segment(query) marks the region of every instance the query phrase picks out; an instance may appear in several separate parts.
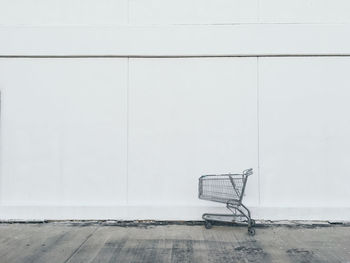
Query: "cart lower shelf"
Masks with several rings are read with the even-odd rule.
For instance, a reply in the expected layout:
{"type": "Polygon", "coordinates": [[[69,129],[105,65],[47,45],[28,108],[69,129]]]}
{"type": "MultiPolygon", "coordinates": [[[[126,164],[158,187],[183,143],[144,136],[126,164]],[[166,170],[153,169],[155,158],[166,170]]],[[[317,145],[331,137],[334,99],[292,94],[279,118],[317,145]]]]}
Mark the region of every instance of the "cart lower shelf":
{"type": "Polygon", "coordinates": [[[237,223],[239,224],[244,223],[248,224],[248,234],[252,236],[255,235],[255,228],[254,230],[255,224],[255,220],[253,219],[247,219],[243,216],[241,215],[227,214],[214,214],[205,213],[202,217],[205,222],[205,228],[207,229],[211,229],[213,225],[213,222],[237,223]]]}

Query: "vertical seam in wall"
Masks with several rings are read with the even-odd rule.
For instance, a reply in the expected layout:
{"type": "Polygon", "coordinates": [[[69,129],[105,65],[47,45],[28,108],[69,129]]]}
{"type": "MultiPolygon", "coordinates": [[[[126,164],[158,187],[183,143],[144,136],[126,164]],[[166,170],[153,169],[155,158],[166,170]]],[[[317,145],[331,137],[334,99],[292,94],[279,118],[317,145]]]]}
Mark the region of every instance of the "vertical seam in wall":
{"type": "Polygon", "coordinates": [[[126,0],[127,2],[127,7],[126,5],[127,11],[126,9],[127,13],[126,11],[127,15],[127,22],[126,20],[128,26],[130,22],[130,0],[126,0]]]}
{"type": "Polygon", "coordinates": [[[260,0],[257,0],[257,23],[260,23],[260,0]]]}
{"type": "Polygon", "coordinates": [[[127,58],[127,74],[126,93],[126,202],[128,205],[129,201],[129,58],[127,58]]]}
{"type": "Polygon", "coordinates": [[[2,116],[3,102],[2,97],[3,93],[1,89],[0,92],[0,205],[2,205],[3,199],[3,194],[2,189],[3,191],[2,169],[3,165],[2,152],[2,116]]]}
{"type": "Polygon", "coordinates": [[[260,123],[259,108],[260,104],[259,103],[259,64],[259,57],[257,57],[257,64],[256,68],[257,80],[256,86],[257,84],[257,139],[258,159],[258,193],[259,207],[261,204],[261,193],[260,174],[260,123]]]}
{"type": "Polygon", "coordinates": [[[61,116],[64,115],[61,113],[59,126],[59,132],[58,137],[59,135],[58,142],[59,152],[58,156],[59,160],[59,185],[58,198],[64,202],[66,202],[65,196],[64,185],[64,163],[63,159],[64,153],[64,123],[63,118],[65,118],[61,116]]]}
{"type": "MultiPolygon", "coordinates": [[[[127,59],[127,71],[126,98],[126,204],[129,204],[129,78],[129,62],[130,58],[128,56],[127,59]]],[[[130,22],[130,0],[126,0],[126,9],[127,18],[126,16],[127,21],[126,22],[128,26],[130,22]]]]}
{"type": "Polygon", "coordinates": [[[59,200],[63,200],[64,204],[67,200],[66,199],[66,192],[64,186],[64,161],[65,139],[65,130],[64,126],[65,120],[65,114],[63,110],[61,109],[66,109],[67,101],[66,96],[67,98],[67,94],[65,92],[61,92],[61,89],[58,95],[59,96],[61,100],[61,104],[62,108],[60,109],[59,118],[59,132],[58,137],[59,135],[58,142],[59,152],[58,156],[59,160],[59,187],[58,196],[59,200]]]}

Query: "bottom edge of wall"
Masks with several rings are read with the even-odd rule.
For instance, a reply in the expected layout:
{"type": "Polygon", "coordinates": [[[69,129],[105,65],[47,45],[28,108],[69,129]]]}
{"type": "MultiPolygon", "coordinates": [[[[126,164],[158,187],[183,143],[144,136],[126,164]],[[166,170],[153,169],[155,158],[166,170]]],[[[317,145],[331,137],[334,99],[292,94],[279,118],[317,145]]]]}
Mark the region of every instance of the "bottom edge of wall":
{"type": "MultiPolygon", "coordinates": [[[[117,206],[36,206],[28,205],[24,206],[12,205],[0,205],[0,220],[93,220],[201,220],[202,213],[230,213],[225,207],[211,206],[150,206],[146,205],[132,206],[123,205],[117,206]]],[[[350,221],[350,207],[250,207],[252,214],[252,218],[263,220],[314,220],[337,221],[350,221]]]]}

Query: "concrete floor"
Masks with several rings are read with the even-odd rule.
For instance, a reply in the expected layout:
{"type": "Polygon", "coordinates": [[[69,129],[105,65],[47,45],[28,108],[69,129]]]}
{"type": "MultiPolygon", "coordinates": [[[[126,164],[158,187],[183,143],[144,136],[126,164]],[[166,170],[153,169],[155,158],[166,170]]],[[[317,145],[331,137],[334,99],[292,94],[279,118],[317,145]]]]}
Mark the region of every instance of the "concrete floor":
{"type": "Polygon", "coordinates": [[[216,226],[209,230],[200,225],[190,226],[186,225],[140,226],[127,227],[86,223],[47,223],[43,224],[0,224],[0,263],[15,262],[33,262],[37,263],[74,262],[153,262],[255,262],[350,262],[350,226],[303,227],[299,226],[281,226],[257,227],[255,237],[248,236],[246,227],[216,226]]]}

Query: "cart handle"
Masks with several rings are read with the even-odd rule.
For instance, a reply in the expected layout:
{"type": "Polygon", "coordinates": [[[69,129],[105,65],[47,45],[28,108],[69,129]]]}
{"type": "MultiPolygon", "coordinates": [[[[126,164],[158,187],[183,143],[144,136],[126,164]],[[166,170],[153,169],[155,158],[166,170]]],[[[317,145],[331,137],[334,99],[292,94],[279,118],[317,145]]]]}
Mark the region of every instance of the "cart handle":
{"type": "Polygon", "coordinates": [[[253,174],[253,169],[251,168],[249,169],[247,169],[243,171],[243,175],[244,175],[248,176],[253,174]]]}

